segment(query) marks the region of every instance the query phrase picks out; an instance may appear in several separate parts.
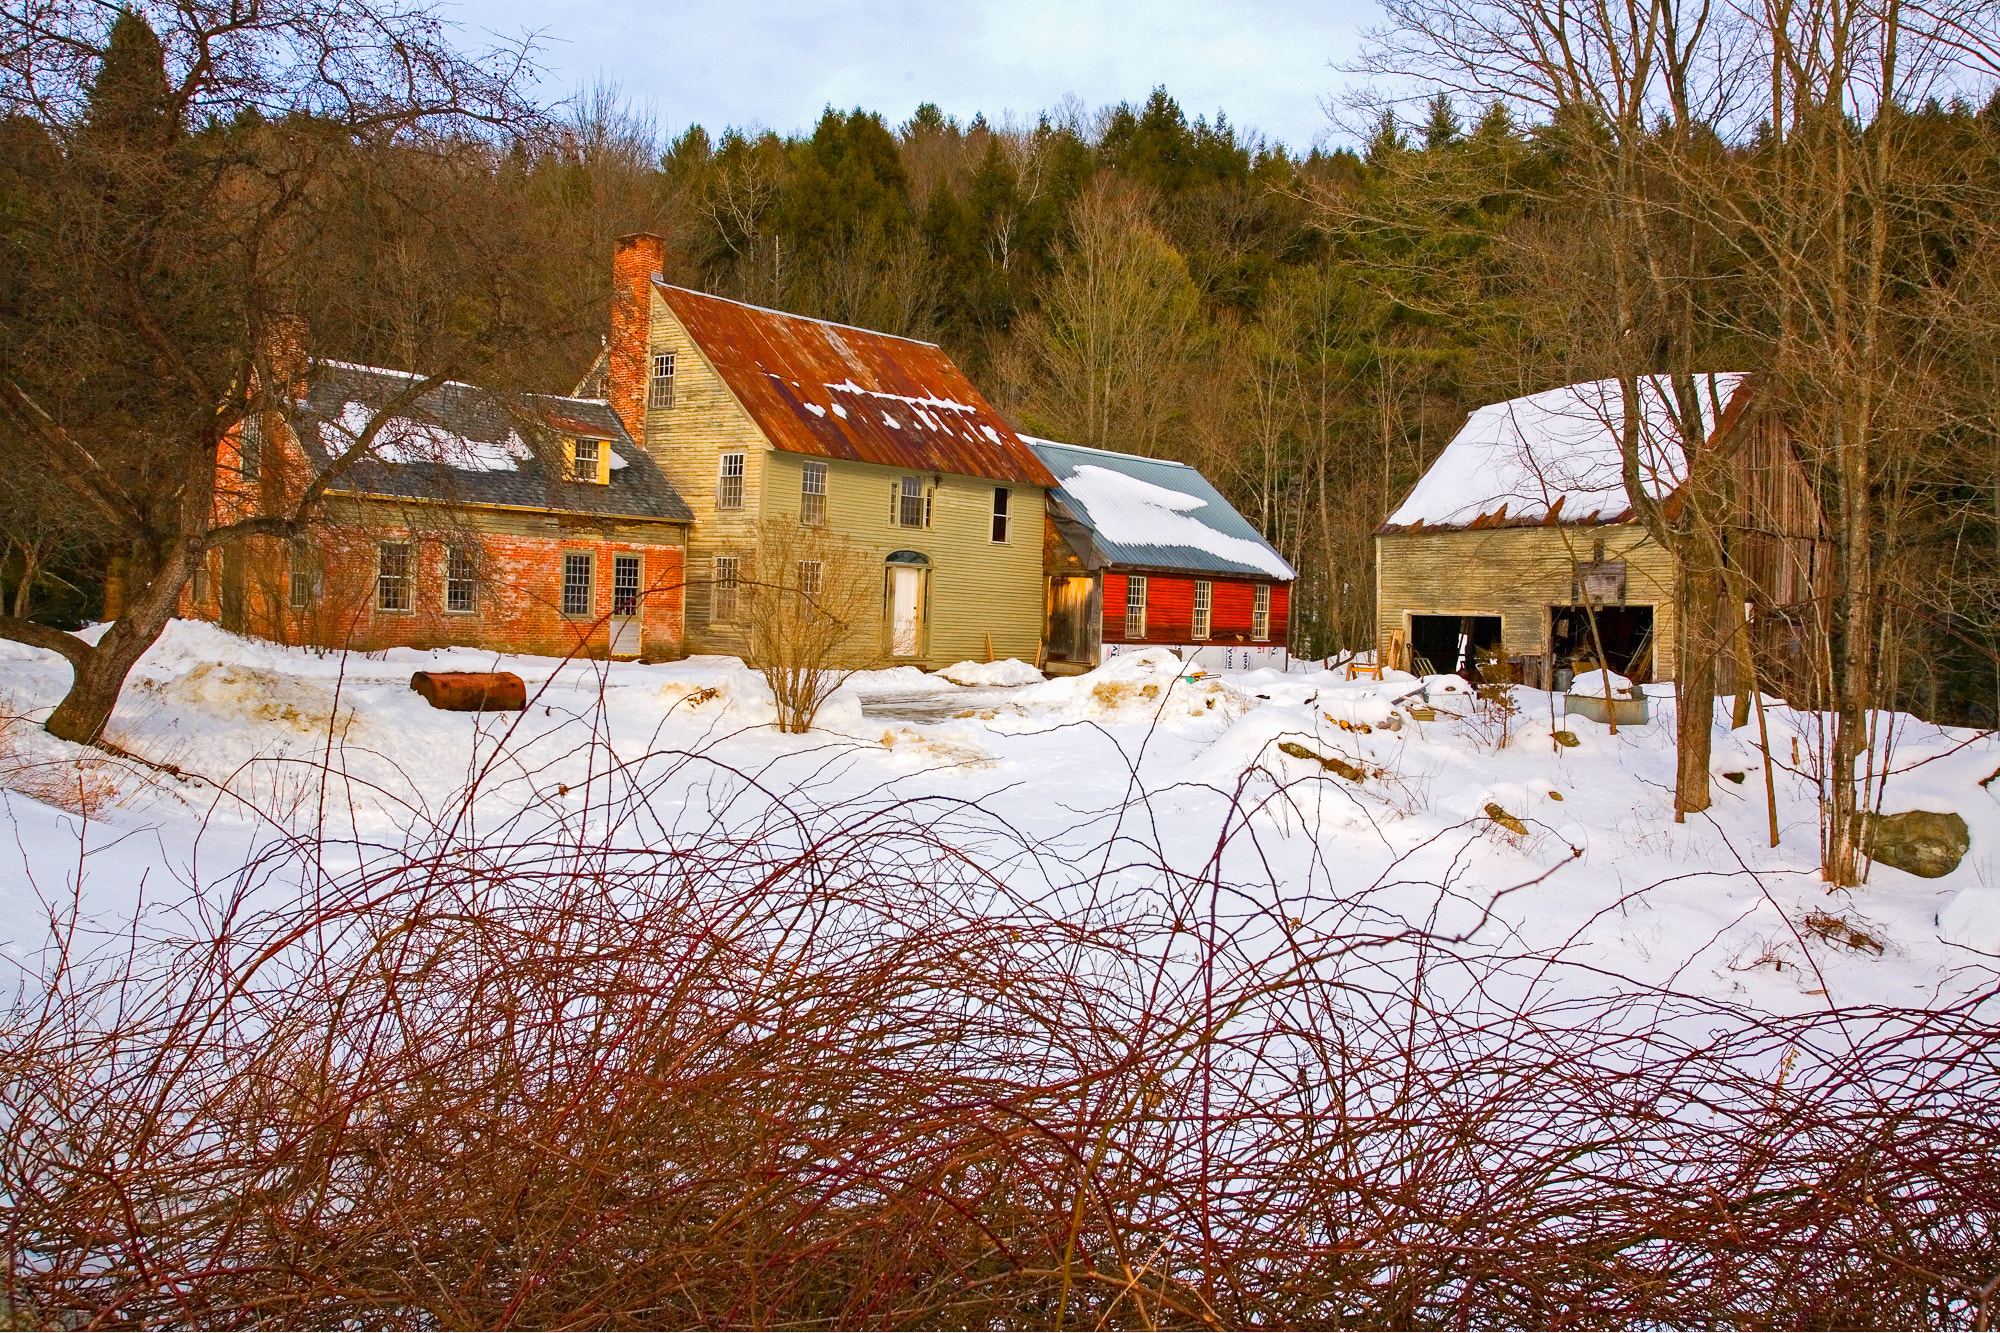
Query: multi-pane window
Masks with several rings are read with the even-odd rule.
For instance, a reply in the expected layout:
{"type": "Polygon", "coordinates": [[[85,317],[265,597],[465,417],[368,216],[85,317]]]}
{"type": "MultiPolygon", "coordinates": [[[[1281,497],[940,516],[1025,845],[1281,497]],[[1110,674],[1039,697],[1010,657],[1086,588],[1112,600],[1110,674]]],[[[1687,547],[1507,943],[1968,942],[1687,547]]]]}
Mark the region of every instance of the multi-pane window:
{"type": "Polygon", "coordinates": [[[731,556],[717,556],[714,561],[714,574],[711,601],[710,619],[714,622],[729,622],[735,619],[737,612],[739,557],[731,556]]]}
{"type": "Polygon", "coordinates": [[[1147,579],[1141,576],[1128,576],[1125,619],[1125,637],[1131,640],[1144,639],[1146,630],[1147,579]]]}
{"type": "Polygon", "coordinates": [[[823,583],[823,562],[819,560],[800,560],[797,569],[797,583],[803,619],[812,619],[816,614],[823,583]]]}
{"type": "Polygon", "coordinates": [[[894,521],[903,527],[928,527],[928,504],[921,477],[905,476],[898,483],[895,494],[894,521]]]}
{"type": "Polygon", "coordinates": [[[652,352],[647,404],[649,408],[671,408],[674,404],[674,352],[652,352]]]}
{"type": "Polygon", "coordinates": [[[1260,641],[1268,640],[1270,635],[1271,589],[1269,584],[1259,584],[1255,586],[1253,612],[1253,639],[1260,641]]]}
{"type": "Polygon", "coordinates": [[[605,466],[606,459],[603,442],[594,439],[576,438],[569,444],[570,479],[575,481],[602,484],[606,483],[605,466]]]}
{"type": "Polygon", "coordinates": [[[745,454],[740,452],[725,453],[720,456],[717,490],[717,505],[719,509],[741,509],[744,503],[745,454]]]}
{"type": "Polygon", "coordinates": [[[1205,581],[1195,581],[1193,585],[1191,636],[1198,641],[1210,638],[1211,625],[1212,583],[1205,581]]]}
{"type": "Polygon", "coordinates": [[[378,547],[378,579],[376,609],[388,612],[406,612],[412,609],[411,547],[405,543],[381,543],[378,547]]]}
{"type": "Polygon", "coordinates": [[[318,580],[316,559],[310,547],[302,545],[294,545],[288,551],[288,605],[294,609],[305,609],[311,606],[317,591],[318,580]]]}
{"type": "Polygon", "coordinates": [[[446,608],[447,612],[470,613],[477,610],[476,565],[472,552],[464,547],[454,546],[446,549],[446,608]]]}
{"type": "Polygon", "coordinates": [[[627,617],[637,615],[641,580],[641,556],[622,554],[614,556],[614,572],[612,592],[612,612],[614,616],[627,617]]]}
{"type": "Polygon", "coordinates": [[[238,436],[239,470],[243,480],[254,481],[260,477],[263,448],[261,422],[258,414],[252,413],[244,417],[239,427],[238,436]]]}
{"type": "Polygon", "coordinates": [[[993,494],[993,504],[991,524],[991,540],[995,543],[1006,543],[1009,538],[1008,528],[1011,493],[1009,488],[995,487],[993,494]]]}
{"type": "Polygon", "coordinates": [[[827,465],[822,462],[806,461],[802,469],[800,508],[800,520],[803,524],[818,525],[825,522],[826,502],[827,465]]]}
{"type": "Polygon", "coordinates": [[[564,552],[562,571],[561,609],[563,616],[582,617],[592,614],[594,582],[594,560],[591,552],[564,552]]]}

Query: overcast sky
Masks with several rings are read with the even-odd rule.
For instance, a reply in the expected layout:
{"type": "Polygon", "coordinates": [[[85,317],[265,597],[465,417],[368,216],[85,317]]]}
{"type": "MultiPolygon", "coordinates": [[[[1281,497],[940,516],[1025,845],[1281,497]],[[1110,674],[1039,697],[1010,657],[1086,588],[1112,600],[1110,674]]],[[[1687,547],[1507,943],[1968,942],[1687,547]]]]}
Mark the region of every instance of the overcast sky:
{"type": "Polygon", "coordinates": [[[1330,132],[1322,104],[1345,80],[1330,64],[1352,59],[1361,30],[1376,20],[1371,0],[978,0],[815,4],[808,0],[684,0],[659,4],[578,0],[564,7],[523,0],[482,0],[454,5],[453,16],[470,28],[511,35],[527,29],[545,32],[546,94],[563,95],[601,76],[615,81],[630,100],[650,106],[664,133],[677,136],[687,125],[760,125],[786,132],[811,126],[825,105],[880,111],[894,126],[927,100],[964,122],[982,110],[994,121],[1009,110],[1025,118],[1073,94],[1088,110],[1125,100],[1141,102],[1155,85],[1165,85],[1191,118],[1223,110],[1236,125],[1303,150],[1330,132]]]}

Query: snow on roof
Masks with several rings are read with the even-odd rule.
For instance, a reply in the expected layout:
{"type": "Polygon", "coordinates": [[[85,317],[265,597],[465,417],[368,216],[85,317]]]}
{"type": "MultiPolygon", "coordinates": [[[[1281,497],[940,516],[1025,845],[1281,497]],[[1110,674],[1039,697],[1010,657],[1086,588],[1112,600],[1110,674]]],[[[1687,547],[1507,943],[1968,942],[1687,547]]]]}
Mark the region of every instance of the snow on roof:
{"type": "Polygon", "coordinates": [[[1023,436],[1060,484],[1054,496],[1090,533],[1107,564],[1293,579],[1297,573],[1255,529],[1193,468],[1175,462],[1088,448],[1023,436]]]}
{"type": "MultiPolygon", "coordinates": [[[[1478,408],[1386,523],[1383,532],[1412,527],[1461,527],[1544,522],[1554,515],[1562,522],[1615,522],[1627,517],[1630,507],[1622,472],[1623,397],[1617,379],[1568,386],[1478,408]]],[[[1670,494],[1683,479],[1685,458],[1669,403],[1670,386],[1665,377],[1644,377],[1639,383],[1640,471],[1647,494],[1658,499],[1670,494]]],[[[1738,371],[1698,375],[1696,382],[1706,434],[1712,433],[1747,376],[1738,371]]]]}

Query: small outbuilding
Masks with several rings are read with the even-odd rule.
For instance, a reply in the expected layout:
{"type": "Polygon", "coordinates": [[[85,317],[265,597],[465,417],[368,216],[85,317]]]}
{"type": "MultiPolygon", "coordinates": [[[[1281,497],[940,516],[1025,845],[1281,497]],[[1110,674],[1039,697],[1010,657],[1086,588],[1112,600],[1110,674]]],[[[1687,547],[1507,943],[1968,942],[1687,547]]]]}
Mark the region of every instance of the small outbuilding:
{"type": "Polygon", "coordinates": [[[1289,664],[1289,589],[1297,574],[1285,559],[1195,468],[1176,462],[1023,437],[1058,483],[1048,496],[1044,548],[1046,598],[1045,659],[1052,671],[1085,670],[1131,647],[1174,647],[1189,663],[1228,671],[1289,664]]]}
{"type": "MultiPolygon", "coordinates": [[[[1511,679],[1548,689],[1600,661],[1636,682],[1672,680],[1676,670],[1675,560],[1651,538],[1632,510],[1623,474],[1624,399],[1618,380],[1573,385],[1478,408],[1383,526],[1376,537],[1378,649],[1389,664],[1421,672],[1474,672],[1499,666],[1511,679]]],[[[1728,554],[1750,592],[1758,652],[1780,669],[1803,667],[1805,630],[1828,557],[1822,514],[1780,417],[1756,410],[1753,376],[1715,372],[1696,378],[1708,440],[1727,440],[1736,507],[1725,527],[1728,554]]],[[[1664,376],[1639,381],[1640,473],[1648,494],[1670,506],[1686,472],[1664,376]]],[[[1723,688],[1733,680],[1724,654],[1723,688]]]]}

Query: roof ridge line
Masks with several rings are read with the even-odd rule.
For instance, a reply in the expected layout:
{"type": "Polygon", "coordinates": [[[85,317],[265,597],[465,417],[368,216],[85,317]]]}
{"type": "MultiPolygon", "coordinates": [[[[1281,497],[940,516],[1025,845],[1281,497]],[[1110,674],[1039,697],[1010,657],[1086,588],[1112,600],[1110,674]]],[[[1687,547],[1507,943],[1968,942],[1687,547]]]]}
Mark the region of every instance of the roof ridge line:
{"type": "Polygon", "coordinates": [[[1193,466],[1180,461],[1074,444],[1026,434],[1016,431],[1017,436],[1030,445],[1044,444],[1059,448],[1082,451],[1111,457],[1135,459],[1141,461],[1185,468],[1193,466]]]}
{"type": "Polygon", "coordinates": [[[655,274],[652,281],[660,287],[738,306],[745,309],[799,321],[808,322],[913,344],[919,346],[939,348],[939,343],[898,335],[832,320],[798,314],[667,282],[662,276],[655,274]]]}

